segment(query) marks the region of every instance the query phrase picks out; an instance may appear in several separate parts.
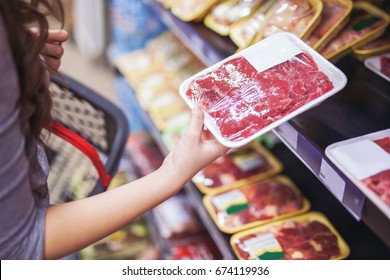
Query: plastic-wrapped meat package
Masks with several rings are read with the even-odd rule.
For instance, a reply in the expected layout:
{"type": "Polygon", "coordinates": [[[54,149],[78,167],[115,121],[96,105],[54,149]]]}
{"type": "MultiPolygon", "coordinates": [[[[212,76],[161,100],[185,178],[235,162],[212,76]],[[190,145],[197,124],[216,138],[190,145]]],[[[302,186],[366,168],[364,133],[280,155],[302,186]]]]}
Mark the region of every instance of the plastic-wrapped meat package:
{"type": "Polygon", "coordinates": [[[323,0],[323,9],[321,14],[321,18],[320,22],[310,35],[306,42],[311,46],[317,49],[318,45],[316,44],[325,36],[335,36],[340,30],[346,22],[347,17],[352,7],[352,2],[348,0],[323,0]],[[328,34],[331,30],[332,34],[328,34]]]}
{"type": "Polygon", "coordinates": [[[203,231],[203,227],[201,225],[197,216],[196,215],[194,210],[186,197],[182,195],[176,195],[165,201],[159,205],[155,207],[152,211],[159,229],[162,237],[168,239],[174,239],[191,236],[198,234],[203,231]]]}
{"type": "Polygon", "coordinates": [[[231,244],[235,252],[239,259],[252,260],[256,259],[261,260],[273,260],[277,259],[294,260],[321,260],[342,259],[347,257],[350,251],[348,246],[324,215],[316,212],[309,212],[309,213],[279,221],[238,233],[231,237],[231,244]]]}
{"type": "Polygon", "coordinates": [[[194,102],[200,103],[206,113],[205,124],[221,143],[229,147],[238,147],[248,143],[285,121],[329,97],[345,86],[346,78],[343,73],[295,36],[288,33],[278,33],[253,45],[238,53],[196,74],[183,82],[180,87],[180,95],[191,108],[194,102]]]}
{"type": "Polygon", "coordinates": [[[318,16],[322,10],[322,4],[318,5],[318,1],[302,0],[278,0],[271,8],[267,14],[265,23],[255,40],[258,41],[279,32],[289,32],[301,37],[308,28],[314,16],[318,17],[318,16]],[[312,6],[312,2],[317,4],[316,6],[312,6]]]}
{"type": "Polygon", "coordinates": [[[370,5],[369,3],[360,2],[355,4],[351,14],[351,17],[346,27],[342,29],[338,36],[329,43],[321,52],[321,54],[330,59],[337,55],[342,54],[346,55],[351,49],[359,43],[366,41],[367,43],[380,36],[385,31],[386,27],[389,23],[389,18],[385,13],[374,6],[370,5]],[[371,36],[367,35],[371,34],[371,36]]]}
{"type": "Polygon", "coordinates": [[[379,59],[387,53],[389,56],[390,48],[390,28],[388,27],[385,33],[377,39],[358,48],[354,48],[353,51],[353,55],[358,59],[361,61],[367,60],[368,58],[379,59]]]}
{"type": "Polygon", "coordinates": [[[193,181],[202,193],[209,193],[248,183],[260,179],[265,179],[279,173],[282,169],[282,165],[278,159],[258,143],[255,142],[248,145],[237,150],[235,150],[222,156],[202,170],[193,178],[193,181]]]}
{"type": "Polygon", "coordinates": [[[204,22],[207,27],[221,35],[228,35],[233,24],[235,24],[238,20],[247,16],[254,12],[263,2],[265,0],[227,0],[219,3],[211,9],[210,13],[206,16],[204,22]]]}
{"type": "Polygon", "coordinates": [[[240,48],[244,48],[251,44],[251,43],[259,32],[261,32],[263,26],[267,18],[267,14],[268,12],[276,1],[274,0],[266,0],[260,7],[256,12],[249,16],[241,19],[231,28],[229,35],[233,42],[240,48]]]}
{"type": "Polygon", "coordinates": [[[386,129],[335,143],[327,147],[325,150],[327,157],[362,191],[364,195],[376,205],[386,216],[390,218],[390,129],[386,129]]]}
{"type": "Polygon", "coordinates": [[[204,202],[208,211],[219,228],[226,233],[233,233],[238,231],[270,222],[279,219],[305,212],[310,208],[310,204],[301,194],[294,184],[287,177],[279,176],[272,179],[259,181],[226,191],[213,194],[205,195],[204,202]]]}
{"type": "Polygon", "coordinates": [[[187,92],[188,98],[197,100],[215,120],[223,136],[231,140],[239,140],[250,136],[259,129],[295,110],[310,101],[333,89],[332,83],[326,75],[320,71],[310,54],[303,52],[286,61],[260,73],[243,57],[238,57],[227,62],[215,71],[197,79],[191,83],[187,92]]]}
{"type": "MultiPolygon", "coordinates": [[[[390,206],[390,169],[381,172],[363,180],[363,183],[369,188],[375,192],[380,198],[382,200],[389,206],[390,206]]],[[[374,140],[374,144],[375,143],[385,150],[389,155],[390,153],[390,137],[385,137],[381,139],[374,140]]]]}
{"type": "Polygon", "coordinates": [[[139,131],[141,132],[134,133],[129,136],[125,149],[125,155],[129,156],[138,172],[140,176],[144,176],[154,171],[160,167],[164,159],[159,148],[152,138],[148,133],[144,131],[139,131]]]}
{"type": "Polygon", "coordinates": [[[180,242],[174,242],[171,246],[170,251],[166,259],[175,260],[213,260],[220,259],[221,255],[218,249],[212,239],[207,236],[200,236],[193,238],[187,239],[180,242]]]}
{"type": "Polygon", "coordinates": [[[219,0],[206,0],[208,1],[200,0],[175,0],[171,5],[171,12],[180,19],[184,21],[199,21],[203,19],[203,18],[208,12],[219,0]]]}

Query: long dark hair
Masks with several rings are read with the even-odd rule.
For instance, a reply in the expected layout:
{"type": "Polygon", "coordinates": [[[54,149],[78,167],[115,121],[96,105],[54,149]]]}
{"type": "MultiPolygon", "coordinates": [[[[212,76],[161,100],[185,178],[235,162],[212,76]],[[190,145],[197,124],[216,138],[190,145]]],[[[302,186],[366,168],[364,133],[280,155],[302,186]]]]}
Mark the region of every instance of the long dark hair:
{"type": "Polygon", "coordinates": [[[18,74],[20,90],[21,91],[20,100],[21,107],[20,114],[20,118],[24,135],[31,134],[40,140],[41,131],[44,125],[50,125],[51,121],[51,117],[50,113],[52,104],[50,93],[48,87],[48,76],[47,71],[51,71],[40,57],[40,53],[45,43],[47,36],[49,27],[48,16],[53,14],[62,24],[63,20],[63,9],[60,0],[0,0],[0,10],[3,21],[7,31],[9,42],[18,74]],[[38,37],[33,35],[29,30],[30,27],[37,27],[39,31],[38,37]]]}

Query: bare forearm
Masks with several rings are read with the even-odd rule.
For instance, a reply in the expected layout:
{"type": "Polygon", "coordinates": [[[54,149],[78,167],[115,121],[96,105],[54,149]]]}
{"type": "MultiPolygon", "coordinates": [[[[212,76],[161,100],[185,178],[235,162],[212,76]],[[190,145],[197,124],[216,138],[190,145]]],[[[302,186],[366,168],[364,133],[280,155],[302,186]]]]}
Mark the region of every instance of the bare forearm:
{"type": "Polygon", "coordinates": [[[45,258],[52,259],[59,258],[70,253],[77,251],[95,242],[126,225],[134,219],[176,193],[188,178],[178,175],[174,175],[161,167],[160,169],[140,179],[113,190],[82,200],[49,207],[47,212],[46,223],[45,254],[45,258]]]}

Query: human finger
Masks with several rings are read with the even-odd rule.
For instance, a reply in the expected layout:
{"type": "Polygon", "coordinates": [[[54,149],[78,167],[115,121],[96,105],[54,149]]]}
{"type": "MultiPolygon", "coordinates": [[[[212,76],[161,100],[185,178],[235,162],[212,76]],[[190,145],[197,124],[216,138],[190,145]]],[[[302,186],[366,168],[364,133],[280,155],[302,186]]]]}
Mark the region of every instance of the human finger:
{"type": "Polygon", "coordinates": [[[46,43],[43,48],[41,52],[42,55],[49,56],[55,58],[61,58],[64,52],[62,45],[53,44],[49,43],[46,43]]]}
{"type": "Polygon", "coordinates": [[[186,132],[186,134],[191,134],[200,138],[203,125],[204,114],[200,104],[196,103],[194,106],[194,108],[192,110],[190,119],[190,123],[186,132]]]}
{"type": "Polygon", "coordinates": [[[43,56],[43,58],[48,68],[52,70],[53,71],[57,72],[61,64],[61,63],[60,59],[55,58],[50,56],[43,56]]]}
{"type": "Polygon", "coordinates": [[[50,29],[48,32],[47,42],[56,43],[62,43],[68,40],[69,36],[68,32],[64,30],[61,29],[55,30],[50,29]]]}

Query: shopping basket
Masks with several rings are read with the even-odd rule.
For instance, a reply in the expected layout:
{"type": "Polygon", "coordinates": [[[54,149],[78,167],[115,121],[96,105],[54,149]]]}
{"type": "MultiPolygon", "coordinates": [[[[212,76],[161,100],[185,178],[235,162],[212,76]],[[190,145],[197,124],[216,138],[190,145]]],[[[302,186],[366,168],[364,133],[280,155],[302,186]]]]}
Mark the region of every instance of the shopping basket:
{"type": "Polygon", "coordinates": [[[105,191],[110,179],[116,173],[128,136],[128,122],[122,111],[116,106],[89,88],[66,75],[61,74],[51,78],[50,89],[53,101],[52,115],[53,123],[50,133],[44,129],[47,156],[49,161],[49,171],[48,184],[51,203],[60,203],[79,199],[105,191]]]}

